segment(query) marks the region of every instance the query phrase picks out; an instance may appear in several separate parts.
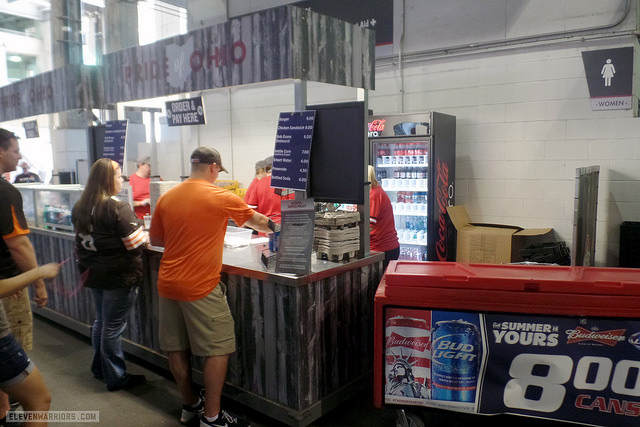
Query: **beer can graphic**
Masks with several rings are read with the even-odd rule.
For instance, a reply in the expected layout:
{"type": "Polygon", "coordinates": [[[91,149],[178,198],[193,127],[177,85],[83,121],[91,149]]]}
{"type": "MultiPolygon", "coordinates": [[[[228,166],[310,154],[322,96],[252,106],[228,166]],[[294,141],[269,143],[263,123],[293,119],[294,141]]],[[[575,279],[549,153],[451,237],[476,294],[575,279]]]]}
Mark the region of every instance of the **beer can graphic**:
{"type": "Polygon", "coordinates": [[[479,330],[474,324],[461,320],[438,321],[432,333],[431,370],[431,394],[433,399],[438,400],[462,402],[475,402],[476,393],[481,357],[481,340],[479,330]]]}
{"type": "Polygon", "coordinates": [[[385,359],[386,395],[391,396],[398,396],[422,399],[429,399],[430,363],[430,326],[425,319],[408,317],[399,315],[387,319],[385,327],[386,342],[385,349],[385,359]]]}

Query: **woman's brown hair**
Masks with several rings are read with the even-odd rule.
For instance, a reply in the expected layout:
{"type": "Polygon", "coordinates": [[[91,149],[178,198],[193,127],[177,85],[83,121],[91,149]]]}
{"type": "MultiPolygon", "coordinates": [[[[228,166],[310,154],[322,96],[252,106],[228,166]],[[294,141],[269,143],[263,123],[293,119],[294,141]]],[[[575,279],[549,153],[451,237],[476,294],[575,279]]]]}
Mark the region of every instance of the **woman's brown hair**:
{"type": "Polygon", "coordinates": [[[98,207],[100,203],[115,195],[115,181],[116,171],[119,167],[118,163],[106,158],[101,158],[92,165],[86,185],[78,201],[74,206],[73,217],[74,227],[76,232],[86,234],[90,233],[90,229],[92,213],[97,215],[99,211],[98,207]]]}

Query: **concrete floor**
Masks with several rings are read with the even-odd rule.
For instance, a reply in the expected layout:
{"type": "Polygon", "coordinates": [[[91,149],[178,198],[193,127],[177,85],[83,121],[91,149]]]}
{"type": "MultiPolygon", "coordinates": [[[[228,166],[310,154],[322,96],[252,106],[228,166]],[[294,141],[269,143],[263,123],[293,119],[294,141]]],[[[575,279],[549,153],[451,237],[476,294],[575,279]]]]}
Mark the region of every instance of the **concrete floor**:
{"type": "MultiPolygon", "coordinates": [[[[89,339],[35,315],[34,320],[35,327],[34,340],[34,349],[27,353],[42,372],[46,382],[52,393],[51,411],[99,411],[100,425],[111,426],[179,426],[180,402],[179,394],[169,373],[136,359],[128,360],[128,371],[137,374],[144,374],[147,379],[146,383],[129,391],[108,392],[103,383],[93,378],[89,370],[92,351],[89,339]]],[[[313,422],[312,427],[365,425],[370,426],[395,425],[395,410],[375,410],[371,404],[371,396],[360,396],[313,422]]],[[[249,419],[254,427],[284,427],[284,424],[264,416],[246,407],[229,402],[223,402],[223,407],[228,408],[231,412],[249,419]]],[[[70,426],[95,426],[95,423],[74,423],[70,426]]],[[[54,426],[62,424],[49,424],[54,426]]]]}
{"type": "MultiPolygon", "coordinates": [[[[99,411],[100,425],[132,427],[159,426],[179,426],[180,399],[174,383],[169,373],[158,369],[139,360],[129,360],[128,372],[145,374],[147,382],[131,391],[108,392],[103,383],[93,378],[88,370],[92,352],[89,339],[52,323],[35,315],[34,350],[28,352],[31,358],[41,370],[53,397],[51,411],[99,411]]],[[[310,427],[396,426],[397,412],[394,408],[374,409],[371,403],[372,399],[371,393],[364,393],[346,402],[314,422],[310,427]]],[[[487,418],[479,416],[430,411],[421,413],[426,426],[471,426],[484,424],[488,421],[494,426],[562,426],[558,423],[504,415],[487,418]]],[[[264,416],[250,408],[223,401],[223,406],[236,414],[249,419],[254,427],[284,427],[284,424],[264,416]]],[[[96,423],[50,423],[51,426],[96,426],[96,423]]]]}

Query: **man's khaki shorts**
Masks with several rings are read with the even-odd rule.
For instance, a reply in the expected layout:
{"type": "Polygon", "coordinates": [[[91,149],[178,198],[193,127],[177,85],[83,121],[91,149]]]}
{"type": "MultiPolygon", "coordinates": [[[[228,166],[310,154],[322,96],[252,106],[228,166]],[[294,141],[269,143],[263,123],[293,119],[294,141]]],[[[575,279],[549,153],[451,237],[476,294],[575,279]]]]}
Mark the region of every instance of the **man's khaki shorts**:
{"type": "Polygon", "coordinates": [[[226,288],[223,283],[219,283],[210,294],[200,300],[188,302],[159,297],[159,337],[160,347],[165,351],[181,351],[190,349],[193,355],[202,357],[226,355],[235,352],[236,346],[235,341],[234,322],[229,309],[226,297],[226,288]]]}
{"type": "Polygon", "coordinates": [[[33,346],[33,328],[32,313],[28,289],[23,289],[21,295],[16,299],[12,297],[7,297],[0,302],[4,304],[7,318],[11,326],[12,332],[15,338],[21,345],[24,350],[32,350],[33,346]]]}

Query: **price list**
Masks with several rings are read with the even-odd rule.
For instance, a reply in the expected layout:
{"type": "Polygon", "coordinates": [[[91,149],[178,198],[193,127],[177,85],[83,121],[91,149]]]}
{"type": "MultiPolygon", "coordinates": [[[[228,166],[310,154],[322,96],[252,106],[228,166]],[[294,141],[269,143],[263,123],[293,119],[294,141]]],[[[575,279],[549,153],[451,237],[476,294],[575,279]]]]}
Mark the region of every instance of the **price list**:
{"type": "Polygon", "coordinates": [[[315,110],[280,113],[274,151],[271,181],[271,187],[303,191],[307,188],[309,164],[315,117],[315,110]]]}
{"type": "Polygon", "coordinates": [[[122,166],[124,162],[125,144],[128,120],[117,120],[115,121],[106,121],[103,151],[103,157],[108,158],[118,163],[122,166]]]}

